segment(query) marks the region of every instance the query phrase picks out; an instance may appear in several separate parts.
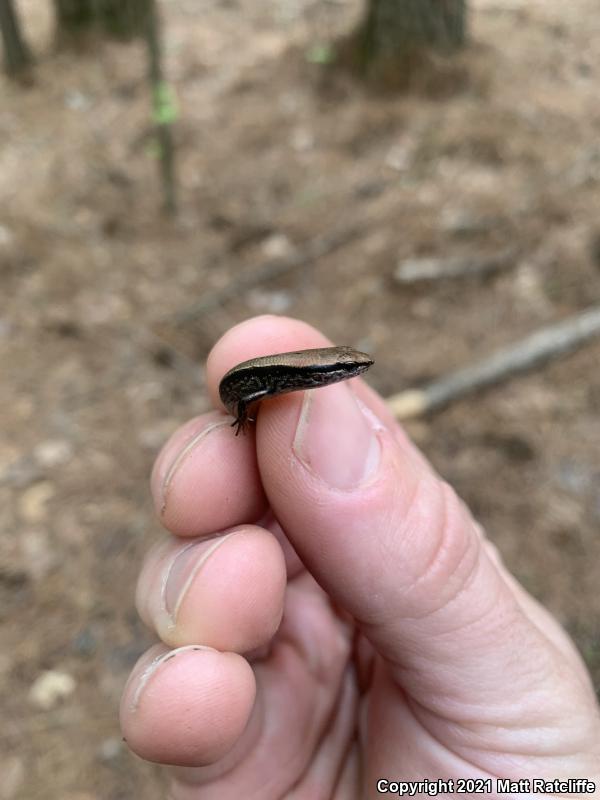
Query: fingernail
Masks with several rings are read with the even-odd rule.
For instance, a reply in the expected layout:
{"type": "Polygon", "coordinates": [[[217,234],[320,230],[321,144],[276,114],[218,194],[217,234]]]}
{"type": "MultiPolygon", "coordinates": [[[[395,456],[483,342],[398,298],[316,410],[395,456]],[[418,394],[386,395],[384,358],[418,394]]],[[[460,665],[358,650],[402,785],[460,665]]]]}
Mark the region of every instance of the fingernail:
{"type": "Polygon", "coordinates": [[[304,465],[331,487],[344,490],[352,489],[366,482],[376,471],[380,461],[380,446],[376,430],[382,427],[368,409],[361,404],[348,384],[338,384],[315,391],[305,392],[303,405],[294,440],[293,450],[304,465]]]}
{"type": "Polygon", "coordinates": [[[177,615],[183,601],[191,585],[199,572],[214,552],[228,539],[238,531],[234,531],[214,539],[204,539],[192,542],[179,551],[166,569],[163,587],[163,603],[172,625],[176,624],[177,615]]]}
{"type": "Polygon", "coordinates": [[[151,659],[146,665],[142,672],[138,675],[134,672],[130,680],[135,680],[138,682],[131,685],[135,687],[131,698],[130,707],[132,711],[136,711],[139,706],[142,695],[148,684],[151,679],[164,664],[183,652],[192,651],[208,651],[217,652],[211,647],[200,645],[187,645],[176,649],[169,651],[151,659]]]}
{"type": "Polygon", "coordinates": [[[163,514],[166,508],[169,490],[176,475],[182,466],[187,460],[191,454],[208,435],[215,430],[225,426],[229,426],[229,422],[224,422],[220,421],[209,425],[203,429],[183,445],[173,456],[161,482],[161,514],[163,514]]]}

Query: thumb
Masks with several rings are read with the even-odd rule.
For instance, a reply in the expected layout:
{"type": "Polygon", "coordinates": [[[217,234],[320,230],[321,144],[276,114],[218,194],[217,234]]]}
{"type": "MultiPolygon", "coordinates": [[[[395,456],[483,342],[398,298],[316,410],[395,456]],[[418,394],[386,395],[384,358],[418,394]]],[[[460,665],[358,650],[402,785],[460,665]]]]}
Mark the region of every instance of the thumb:
{"type": "MultiPolygon", "coordinates": [[[[463,502],[436,474],[391,418],[382,401],[358,379],[316,391],[282,397],[262,406],[257,427],[257,449],[262,481],[274,512],[307,567],[337,603],[351,613],[404,690],[431,711],[447,713],[449,705],[460,703],[507,706],[514,700],[520,709],[539,707],[548,676],[568,668],[587,703],[591,696],[588,677],[572,645],[557,624],[505,573],[463,502]]],[[[573,714],[573,700],[563,694],[552,698],[553,715],[573,714]]]]}

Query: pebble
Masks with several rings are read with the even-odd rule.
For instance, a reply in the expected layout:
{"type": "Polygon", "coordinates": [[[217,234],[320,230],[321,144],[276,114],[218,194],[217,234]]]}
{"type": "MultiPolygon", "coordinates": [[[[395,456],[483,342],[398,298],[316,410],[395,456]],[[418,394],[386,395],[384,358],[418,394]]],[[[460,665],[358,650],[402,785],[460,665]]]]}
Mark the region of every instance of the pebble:
{"type": "Polygon", "coordinates": [[[293,301],[290,292],[283,290],[278,291],[274,290],[271,291],[256,289],[249,291],[246,298],[248,303],[255,311],[264,313],[279,314],[285,313],[290,307],[293,301]]]}
{"type": "Polygon", "coordinates": [[[55,670],[49,670],[44,672],[35,680],[30,689],[29,694],[29,698],[32,704],[43,710],[49,710],[54,707],[63,699],[72,694],[76,687],[75,679],[68,673],[55,670]]]}
{"type": "Polygon", "coordinates": [[[112,761],[119,757],[123,751],[123,744],[122,740],[116,737],[111,737],[102,741],[98,751],[99,758],[103,761],[107,762],[112,761]]]}
{"type": "Polygon", "coordinates": [[[19,498],[18,505],[20,513],[23,519],[30,523],[40,522],[46,518],[46,503],[55,495],[56,491],[54,484],[49,481],[40,481],[24,491],[19,498]]]}
{"type": "Polygon", "coordinates": [[[38,444],[34,450],[34,457],[37,462],[41,466],[48,468],[53,468],[69,461],[73,454],[73,449],[70,443],[66,440],[47,440],[38,444]]]}
{"type": "Polygon", "coordinates": [[[293,246],[289,239],[285,234],[279,233],[274,233],[266,238],[263,242],[261,247],[264,254],[267,258],[280,258],[288,256],[293,250],[293,246]]]}

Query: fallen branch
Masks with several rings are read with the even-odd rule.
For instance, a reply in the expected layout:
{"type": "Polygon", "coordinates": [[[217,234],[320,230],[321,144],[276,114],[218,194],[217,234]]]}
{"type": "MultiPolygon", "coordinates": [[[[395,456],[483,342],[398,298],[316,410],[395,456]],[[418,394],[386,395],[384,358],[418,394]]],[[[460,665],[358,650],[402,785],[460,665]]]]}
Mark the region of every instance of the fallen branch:
{"type": "Polygon", "coordinates": [[[402,284],[410,284],[428,281],[466,277],[484,277],[511,266],[515,263],[517,252],[515,248],[509,248],[496,254],[465,257],[426,258],[418,258],[408,259],[400,262],[394,274],[395,281],[402,284]]]}
{"type": "Polygon", "coordinates": [[[279,277],[298,268],[305,266],[333,252],[337,249],[360,236],[364,230],[359,225],[355,225],[315,239],[307,243],[302,250],[296,250],[285,256],[268,261],[261,267],[247,274],[243,274],[223,287],[205,293],[199,302],[179,312],[171,321],[177,325],[182,325],[197,319],[209,311],[219,306],[226,301],[240,295],[252,287],[279,277]]]}
{"type": "Polygon", "coordinates": [[[593,307],[560,323],[540,329],[516,344],[502,349],[485,360],[440,378],[421,389],[409,389],[387,398],[387,402],[393,414],[399,419],[416,417],[441,408],[467,394],[499,382],[516,374],[524,372],[574,349],[595,337],[600,336],[600,307],[593,307]]]}

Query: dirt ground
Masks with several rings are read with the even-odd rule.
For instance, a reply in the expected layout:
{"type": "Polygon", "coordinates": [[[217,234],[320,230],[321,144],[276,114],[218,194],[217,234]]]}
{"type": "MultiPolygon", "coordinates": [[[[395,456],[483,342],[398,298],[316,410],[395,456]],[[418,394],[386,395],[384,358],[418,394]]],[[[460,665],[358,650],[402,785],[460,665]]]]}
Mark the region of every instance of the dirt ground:
{"type": "MultiPolygon", "coordinates": [[[[148,475],[159,446],[180,423],[209,406],[203,383],[203,361],[213,342],[235,321],[268,311],[301,317],[322,328],[335,342],[353,344],[376,356],[368,381],[386,396],[486,355],[535,329],[600,301],[600,21],[595,0],[473,1],[472,43],[449,86],[407,96],[378,95],[313,61],[319,46],[352,27],[360,10],[359,0],[165,1],[166,64],[181,107],[177,131],[180,215],[173,223],[160,218],[155,159],[152,155],[144,57],[140,45],[100,44],[80,54],[54,52],[48,2],[30,0],[21,4],[30,41],[38,59],[33,86],[24,89],[3,81],[0,114],[0,338],[2,429],[0,444],[0,746],[1,800],[110,800],[165,797],[159,771],[131,755],[121,740],[116,717],[120,693],[133,662],[153,640],[136,617],[132,592],[143,553],[161,534],[149,503],[148,475]],[[275,257],[302,249],[317,236],[356,227],[357,237],[316,263],[236,295],[198,318],[183,314],[207,292],[248,275],[275,257]],[[398,260],[415,256],[489,255],[514,246],[512,264],[494,276],[401,287],[392,279],[398,260]],[[39,678],[47,671],[59,673],[61,701],[40,690],[39,678]]],[[[600,688],[600,342],[407,427],[413,438],[470,505],[518,578],[571,631],[600,688]]]]}

